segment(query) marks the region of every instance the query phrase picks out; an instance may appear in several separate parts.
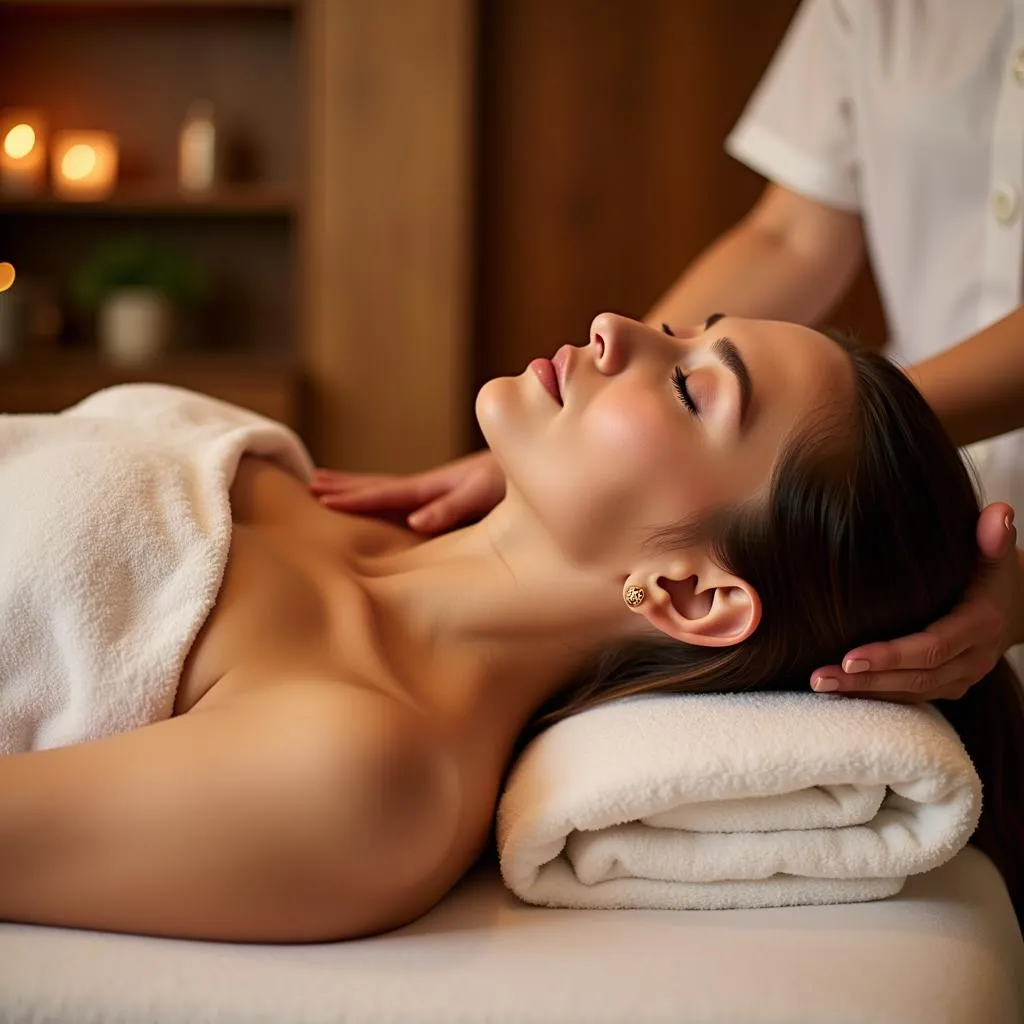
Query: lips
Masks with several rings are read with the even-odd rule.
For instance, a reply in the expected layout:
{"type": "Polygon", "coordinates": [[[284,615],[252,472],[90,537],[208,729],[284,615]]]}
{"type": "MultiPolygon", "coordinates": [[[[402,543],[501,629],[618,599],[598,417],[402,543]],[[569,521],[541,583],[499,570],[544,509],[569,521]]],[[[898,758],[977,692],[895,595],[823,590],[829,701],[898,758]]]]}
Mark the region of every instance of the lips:
{"type": "Polygon", "coordinates": [[[554,370],[556,375],[560,399],[564,405],[564,401],[561,396],[564,396],[567,379],[568,364],[571,350],[571,346],[567,345],[563,345],[555,354],[551,361],[554,370]]]}
{"type": "Polygon", "coordinates": [[[552,360],[539,358],[532,361],[529,365],[529,369],[537,376],[541,383],[559,405],[563,405],[558,373],[552,360]]]}

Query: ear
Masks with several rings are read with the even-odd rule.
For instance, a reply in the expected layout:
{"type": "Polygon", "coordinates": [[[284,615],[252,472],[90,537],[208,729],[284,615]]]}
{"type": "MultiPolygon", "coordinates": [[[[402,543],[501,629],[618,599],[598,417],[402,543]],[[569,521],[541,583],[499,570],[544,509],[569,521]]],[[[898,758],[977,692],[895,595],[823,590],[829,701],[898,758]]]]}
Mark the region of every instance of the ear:
{"type": "Polygon", "coordinates": [[[762,612],[759,596],[750,584],[704,557],[687,559],[678,558],[652,563],[631,574],[624,583],[623,590],[632,585],[642,587],[646,593],[643,602],[629,610],[644,617],[658,630],[684,643],[702,646],[724,647],[740,643],[756,631],[762,612]]]}

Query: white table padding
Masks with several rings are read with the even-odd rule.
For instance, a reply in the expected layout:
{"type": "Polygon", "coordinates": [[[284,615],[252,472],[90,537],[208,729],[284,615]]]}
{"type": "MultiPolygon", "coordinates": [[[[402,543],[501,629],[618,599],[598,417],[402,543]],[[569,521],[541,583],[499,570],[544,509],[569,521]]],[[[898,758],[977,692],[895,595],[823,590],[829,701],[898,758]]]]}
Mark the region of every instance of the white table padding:
{"type": "Polygon", "coordinates": [[[469,1022],[730,1022],[949,1024],[1016,1024],[1024,1019],[1024,947],[1001,880],[986,857],[969,847],[944,867],[911,879],[900,897],[864,904],[735,911],[619,911],[542,909],[523,904],[502,887],[493,864],[482,864],[428,916],[404,929],[374,939],[314,946],[250,946],[200,943],[0,924],[0,1021],[7,1022],[217,1024],[267,1022],[275,1024],[469,1022]]]}

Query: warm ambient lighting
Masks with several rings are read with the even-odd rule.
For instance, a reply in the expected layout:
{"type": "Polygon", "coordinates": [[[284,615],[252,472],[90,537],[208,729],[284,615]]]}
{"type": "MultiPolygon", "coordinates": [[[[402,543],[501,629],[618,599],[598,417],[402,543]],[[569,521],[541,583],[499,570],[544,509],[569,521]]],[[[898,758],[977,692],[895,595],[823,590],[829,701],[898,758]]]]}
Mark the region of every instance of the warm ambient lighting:
{"type": "Polygon", "coordinates": [[[109,133],[99,132],[68,131],[59,133],[54,137],[52,160],[53,189],[61,198],[76,200],[99,200],[108,197],[116,186],[118,166],[118,147],[116,137],[109,133]]]}
{"type": "Polygon", "coordinates": [[[61,163],[61,174],[70,181],[79,181],[88,177],[95,169],[97,165],[97,154],[93,146],[86,144],[76,144],[70,148],[64,156],[61,163]]]}
{"type": "Polygon", "coordinates": [[[20,160],[30,155],[36,144],[37,138],[35,130],[30,124],[20,123],[12,127],[7,133],[4,139],[4,153],[13,160],[20,160]]]}
{"type": "Polygon", "coordinates": [[[14,283],[16,275],[15,268],[10,263],[0,262],[0,293],[7,291],[14,283]]]}
{"type": "Polygon", "coordinates": [[[41,190],[45,177],[45,120],[39,112],[23,110],[4,110],[0,114],[0,192],[9,195],[31,195],[41,190]]]}

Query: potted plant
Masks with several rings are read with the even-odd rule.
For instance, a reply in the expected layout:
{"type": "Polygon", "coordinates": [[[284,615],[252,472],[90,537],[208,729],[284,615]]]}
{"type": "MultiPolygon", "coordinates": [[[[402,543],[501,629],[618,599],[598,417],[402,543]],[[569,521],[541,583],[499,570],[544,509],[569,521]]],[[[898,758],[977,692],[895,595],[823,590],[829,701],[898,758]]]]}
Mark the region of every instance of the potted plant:
{"type": "Polygon", "coordinates": [[[72,294],[79,307],[97,316],[97,338],[101,356],[119,365],[135,365],[153,360],[163,354],[172,342],[177,311],[200,302],[207,296],[209,285],[204,271],[174,247],[139,237],[122,237],[110,241],[98,248],[78,270],[72,281],[72,294]]]}

